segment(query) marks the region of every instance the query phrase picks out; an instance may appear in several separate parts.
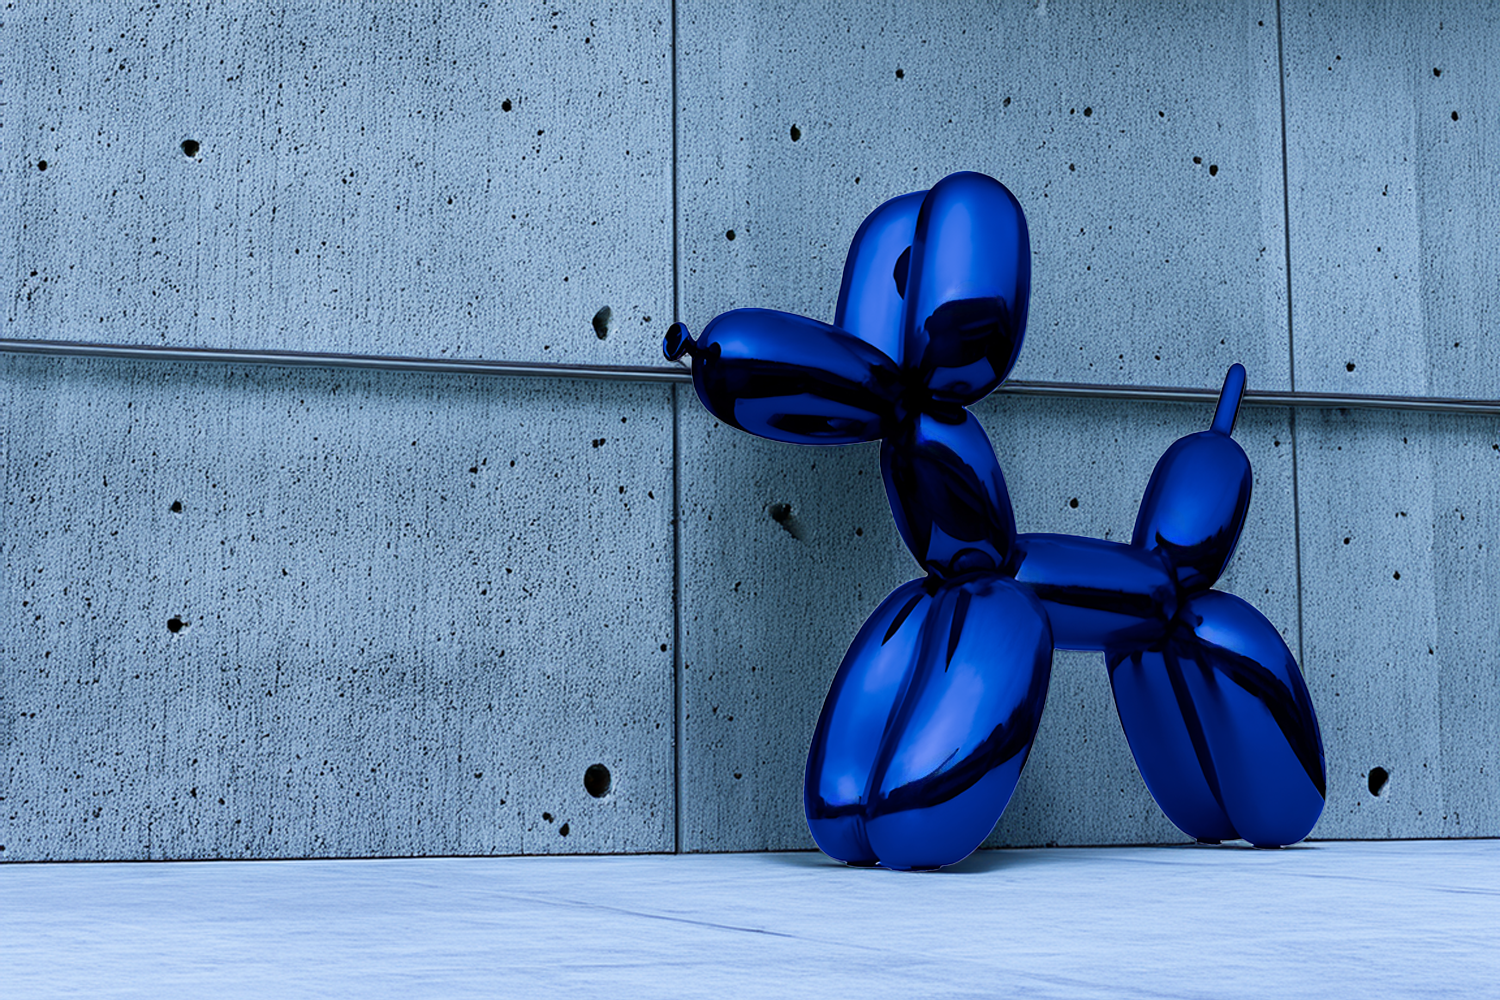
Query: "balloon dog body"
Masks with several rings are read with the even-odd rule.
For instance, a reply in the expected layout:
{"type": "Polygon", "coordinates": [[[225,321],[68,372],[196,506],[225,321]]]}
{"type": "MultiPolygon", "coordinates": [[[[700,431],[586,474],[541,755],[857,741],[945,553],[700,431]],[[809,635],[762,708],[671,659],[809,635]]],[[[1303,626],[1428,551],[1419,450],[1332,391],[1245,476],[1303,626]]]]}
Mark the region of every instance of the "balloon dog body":
{"type": "Polygon", "coordinates": [[[1170,820],[1203,842],[1242,838],[1258,846],[1288,845],[1307,835],[1324,807],[1325,771],[1316,717],[1297,665],[1275,628],[1245,601],[1211,589],[1233,553],[1250,499],[1250,462],[1230,436],[1246,378],[1240,365],[1231,367],[1210,429],[1178,440],[1161,458],[1147,488],[1130,545],[1073,536],[1017,533],[1004,479],[985,432],[965,407],[983,398],[1008,376],[1022,345],[1030,288],[1029,236],[1021,207],[1003,185],[979,173],[958,173],[925,191],[894,198],[869,215],[852,241],[833,325],[771,310],[741,309],[716,317],[696,341],[675,324],[663,344],[670,359],[690,352],[698,397],[719,419],[752,433],[797,444],[840,444],[882,439],[881,469],[898,530],[927,575],[895,589],[861,627],[834,678],[813,737],[804,785],[807,822],[821,850],[851,865],[926,870],[960,861],[985,839],[1013,794],[1043,711],[1054,647],[1104,652],[1121,721],[1147,786],[1170,820]]]}

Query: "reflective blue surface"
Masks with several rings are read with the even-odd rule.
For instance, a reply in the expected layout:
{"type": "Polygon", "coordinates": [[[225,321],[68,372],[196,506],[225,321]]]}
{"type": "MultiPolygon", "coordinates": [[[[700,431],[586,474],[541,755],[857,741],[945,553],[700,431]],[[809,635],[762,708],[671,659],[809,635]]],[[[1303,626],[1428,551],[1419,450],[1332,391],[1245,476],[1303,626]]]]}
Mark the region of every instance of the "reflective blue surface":
{"type": "Polygon", "coordinates": [[[856,233],[846,262],[833,324],[880,350],[899,364],[903,359],[904,294],[909,271],[910,251],[918,214],[926,192],[918,191],[891,199],[869,215],[856,233]]]}
{"type": "Polygon", "coordinates": [[[1043,710],[1050,674],[1051,634],[1046,612],[1029,589],[991,572],[945,581],[930,578],[908,582],[890,595],[863,626],[836,674],[812,740],[803,795],[809,826],[821,850],[847,863],[912,870],[938,867],[965,858],[992,829],[1013,792],[1043,710]]]}
{"type": "Polygon", "coordinates": [[[1046,606],[1052,626],[1056,649],[1099,650],[1128,643],[1151,645],[1165,637],[1177,609],[1177,593],[1171,569],[1158,553],[1111,541],[1054,534],[1018,535],[1013,570],[1017,580],[1028,585],[1046,606]]]}
{"type": "Polygon", "coordinates": [[[942,577],[978,570],[994,571],[1006,564],[1015,538],[1015,523],[1004,479],[984,430],[967,410],[959,408],[934,414],[919,412],[904,421],[882,444],[881,465],[888,498],[902,538],[923,568],[942,577]]]}
{"type": "Polygon", "coordinates": [[[878,207],[857,231],[848,256],[833,325],[781,312],[743,308],[716,317],[696,340],[678,323],[663,341],[668,358],[690,354],[698,398],[722,421],[761,436],[797,444],[840,444],[881,439],[881,469],[898,531],[927,576],[898,587],[864,623],[834,677],[810,747],[804,793],[808,824],[820,849],[850,865],[922,870],[959,862],[986,838],[1015,789],[1044,708],[1053,647],[1104,651],[1121,723],[1146,784],[1168,817],[1186,833],[1205,842],[1241,838],[1268,848],[1302,840],[1320,815],[1326,791],[1323,751],[1315,713],[1297,665],[1275,627],[1243,600],[1211,589],[1232,556],[1249,506],[1252,478],[1248,458],[1230,436],[1245,386],[1244,368],[1232,365],[1209,429],[1177,440],[1162,456],[1146,488],[1131,544],[1052,534],[1017,534],[1004,476],[982,427],[967,410],[1008,376],[1023,342],[1030,290],[1030,248],[1024,213],[1008,190],[984,174],[960,173],[878,207]]]}
{"type": "Polygon", "coordinates": [[[1009,190],[985,175],[967,172],[950,175],[929,190],[916,220],[905,297],[902,366],[933,399],[965,405],[979,401],[1000,384],[1012,368],[1020,352],[1029,304],[1031,261],[1028,230],[1022,210],[1009,190]]]}
{"type": "Polygon", "coordinates": [[[719,316],[710,323],[696,342],[688,341],[686,329],[675,324],[669,338],[680,335],[683,348],[692,352],[695,389],[704,406],[722,421],[766,438],[800,444],[845,444],[881,438],[895,429],[894,405],[900,394],[900,373],[895,363],[878,349],[833,326],[796,315],[761,309],[741,309],[719,316]]]}
{"type": "Polygon", "coordinates": [[[1203,841],[1243,838],[1258,846],[1281,846],[1303,839],[1321,814],[1327,790],[1321,737],[1308,692],[1293,657],[1274,627],[1250,605],[1232,595],[1210,590],[1186,600],[1167,642],[1143,649],[1123,647],[1106,650],[1117,709],[1142,776],[1163,811],[1181,830],[1203,841]]]}

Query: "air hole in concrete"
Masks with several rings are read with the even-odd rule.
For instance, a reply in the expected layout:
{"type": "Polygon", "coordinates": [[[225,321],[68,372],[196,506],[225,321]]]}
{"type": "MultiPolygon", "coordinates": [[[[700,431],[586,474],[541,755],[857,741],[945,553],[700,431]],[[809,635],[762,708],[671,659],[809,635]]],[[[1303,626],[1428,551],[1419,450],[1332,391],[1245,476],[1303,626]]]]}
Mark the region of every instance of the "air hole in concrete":
{"type": "Polygon", "coordinates": [[[196,158],[200,150],[200,144],[197,140],[189,139],[185,139],[180,144],[183,154],[189,158],[196,158]]]}
{"type": "Polygon", "coordinates": [[[1346,364],[1346,371],[1351,372],[1355,370],[1356,366],[1354,362],[1350,362],[1346,364]]]}
{"type": "MultiPolygon", "coordinates": [[[[1459,114],[1456,110],[1451,113],[1451,118],[1454,122],[1459,120],[1459,114]]],[[[41,167],[45,168],[45,163],[43,163],[41,167]]]]}
{"type": "Polygon", "coordinates": [[[735,230],[731,229],[726,232],[726,238],[730,241],[735,240],[736,236],[735,230]]]}
{"type": "Polygon", "coordinates": [[[904,70],[900,68],[896,68],[895,75],[897,79],[904,79],[904,70]]]}
{"type": "Polygon", "coordinates": [[[510,112],[512,109],[512,102],[508,99],[502,101],[501,110],[505,112],[510,112]]]}
{"type": "Polygon", "coordinates": [[[1209,170],[1210,176],[1215,176],[1218,172],[1219,168],[1216,164],[1211,164],[1209,170]]]}
{"type": "Polygon", "coordinates": [[[1200,165],[1202,164],[1202,160],[1201,156],[1194,156],[1192,161],[1196,164],[1200,165]]]}
{"type": "Polygon", "coordinates": [[[1070,499],[1069,504],[1070,508],[1076,509],[1079,505],[1079,499],[1075,497],[1070,499]]]}
{"type": "MultiPolygon", "coordinates": [[[[40,160],[37,164],[39,171],[45,171],[48,167],[48,162],[45,160],[40,160]]],[[[1456,113],[1455,116],[1456,119],[1456,113]]]]}
{"type": "Polygon", "coordinates": [[[593,329],[598,339],[605,340],[614,327],[612,308],[607,305],[597,311],[592,320],[593,329]]]}
{"type": "Polygon", "coordinates": [[[1441,73],[1441,68],[1434,68],[1433,73],[1434,77],[1440,77],[1441,73]]]}
{"type": "Polygon", "coordinates": [[[1385,788],[1389,780],[1389,773],[1384,767],[1373,767],[1368,774],[1368,787],[1372,796],[1379,796],[1385,788]]]}
{"type": "Polygon", "coordinates": [[[801,526],[793,515],[791,505],[782,501],[769,505],[768,512],[773,520],[775,521],[795,539],[801,540],[803,536],[801,526]]]}
{"type": "Polygon", "coordinates": [[[560,835],[564,837],[568,836],[570,832],[570,827],[568,823],[563,823],[559,829],[560,835]]]}
{"type": "Polygon", "coordinates": [[[1085,117],[1092,117],[1092,107],[1086,107],[1083,112],[1085,117]]]}
{"type": "Polygon", "coordinates": [[[186,623],[179,617],[174,616],[168,620],[167,625],[168,631],[175,634],[186,628],[186,623]]]}
{"type": "Polygon", "coordinates": [[[554,821],[553,815],[545,811],[542,815],[543,820],[549,823],[554,821]]]}
{"type": "Polygon", "coordinates": [[[172,503],[170,507],[171,512],[179,514],[183,512],[183,505],[180,500],[172,503]]]}
{"type": "Polygon", "coordinates": [[[584,787],[588,794],[595,798],[601,798],[608,794],[612,785],[612,775],[608,768],[601,763],[595,763],[586,769],[584,777],[584,787]]]}
{"type": "Polygon", "coordinates": [[[790,135],[791,141],[795,142],[800,140],[802,134],[801,131],[796,124],[793,124],[790,129],[790,135]]]}

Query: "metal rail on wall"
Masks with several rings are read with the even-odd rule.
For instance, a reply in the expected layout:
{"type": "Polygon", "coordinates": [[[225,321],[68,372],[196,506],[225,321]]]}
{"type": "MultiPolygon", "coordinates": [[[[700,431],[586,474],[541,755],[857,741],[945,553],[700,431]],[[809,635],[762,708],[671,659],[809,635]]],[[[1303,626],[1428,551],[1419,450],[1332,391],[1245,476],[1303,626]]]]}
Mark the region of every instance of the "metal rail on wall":
{"type": "MultiPolygon", "coordinates": [[[[436,358],[315,352],[245,350],[17,339],[0,339],[0,352],[55,357],[120,359],[171,362],[238,364],[335,369],[571,379],[592,379],[652,383],[691,383],[690,370],[678,365],[622,366],[436,358]]],[[[1313,408],[1353,408],[1500,416],[1500,400],[1252,390],[1245,392],[1244,405],[1313,408]]],[[[1213,403],[1218,397],[1218,389],[1115,385],[1009,380],[997,392],[1015,395],[1158,402],[1213,403]]]]}

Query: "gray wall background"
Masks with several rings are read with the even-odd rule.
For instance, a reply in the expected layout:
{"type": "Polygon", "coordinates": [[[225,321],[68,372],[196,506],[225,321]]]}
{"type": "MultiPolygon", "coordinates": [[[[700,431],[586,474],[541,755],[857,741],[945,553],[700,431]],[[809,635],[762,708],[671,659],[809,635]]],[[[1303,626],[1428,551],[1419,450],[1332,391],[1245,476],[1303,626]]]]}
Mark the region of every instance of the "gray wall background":
{"type": "MultiPolygon", "coordinates": [[[[720,310],[756,304],[830,318],[849,236],[879,202],[965,168],[1000,177],[1026,206],[1034,241],[1034,302],[1018,378],[1215,387],[1236,360],[1259,388],[1493,398],[1500,346],[1500,7],[1474,3],[803,3],[392,4],[353,1],[294,10],[240,2],[145,9],[21,1],[0,12],[0,201],[7,337],[651,365],[674,313],[697,330],[720,310]],[[591,320],[607,304],[614,320],[602,339],[591,320]]],[[[874,446],[798,450],[717,427],[688,390],[624,384],[0,357],[5,432],[0,537],[0,854],[4,860],[752,850],[811,847],[799,800],[805,747],[829,678],[863,618],[914,570],[886,509],[874,446]],[[597,762],[613,772],[611,792],[595,799],[581,778],[597,762]]],[[[1500,835],[1500,568],[1500,422],[1493,418],[1254,408],[1236,431],[1257,472],[1251,518],[1223,586],[1258,605],[1298,652],[1323,724],[1331,791],[1315,839],[1500,835]],[[1377,796],[1366,781],[1377,765],[1391,776],[1377,796]]],[[[1170,441],[1207,423],[1207,407],[995,397],[976,407],[1003,461],[1022,529],[1124,537],[1152,465],[1170,441]]],[[[1060,653],[1036,750],[990,845],[1144,843],[1182,840],[1145,793],[1120,732],[1099,656],[1060,653]]]]}

